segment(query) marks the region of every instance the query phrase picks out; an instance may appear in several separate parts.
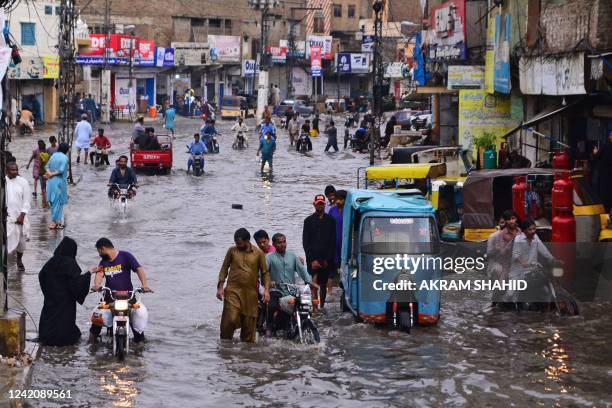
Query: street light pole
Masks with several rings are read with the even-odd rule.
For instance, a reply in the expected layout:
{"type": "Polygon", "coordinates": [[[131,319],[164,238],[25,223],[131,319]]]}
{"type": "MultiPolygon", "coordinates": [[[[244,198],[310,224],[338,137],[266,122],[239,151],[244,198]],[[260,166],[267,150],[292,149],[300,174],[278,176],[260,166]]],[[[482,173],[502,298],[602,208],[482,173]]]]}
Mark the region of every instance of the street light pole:
{"type": "MultiPolygon", "coordinates": [[[[129,59],[129,63],[128,86],[128,121],[134,121],[133,115],[132,104],[133,97],[132,99],[133,77],[133,57],[134,49],[133,51],[134,43],[134,39],[135,33],[131,31],[130,36],[133,38],[130,38],[129,59]]],[[[133,25],[129,25],[124,28],[132,30],[136,27],[133,25]]]]}
{"type": "Polygon", "coordinates": [[[340,55],[339,57],[340,51],[340,45],[338,42],[336,56],[336,61],[337,81],[337,113],[340,113],[340,62],[340,55]]]}
{"type": "Polygon", "coordinates": [[[292,7],[291,9],[292,11],[299,10],[303,10],[307,12],[302,18],[295,22],[291,23],[289,32],[287,56],[287,82],[288,86],[287,95],[287,99],[291,99],[294,95],[295,89],[293,85],[293,73],[294,61],[296,58],[297,49],[295,35],[295,28],[313,11],[319,11],[323,9],[320,7],[292,7]]]}
{"type": "Polygon", "coordinates": [[[373,109],[374,120],[370,127],[370,140],[369,147],[370,165],[374,164],[375,149],[380,153],[380,128],[383,122],[383,115],[382,96],[384,79],[382,53],[382,14],[384,7],[384,0],[375,0],[372,6],[375,14],[374,26],[375,44],[374,42],[373,81],[373,109]]]}

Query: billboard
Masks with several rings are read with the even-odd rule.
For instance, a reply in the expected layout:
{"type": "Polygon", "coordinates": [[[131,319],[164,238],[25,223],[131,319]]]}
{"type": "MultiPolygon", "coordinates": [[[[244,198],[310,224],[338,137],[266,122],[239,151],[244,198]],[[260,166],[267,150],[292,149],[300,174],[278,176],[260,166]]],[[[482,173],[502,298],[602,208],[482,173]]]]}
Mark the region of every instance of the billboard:
{"type": "Polygon", "coordinates": [[[494,55],[494,91],[506,94],[509,94],[511,89],[510,70],[510,50],[511,14],[502,14],[495,17],[495,32],[494,55]]]}
{"type": "Polygon", "coordinates": [[[156,47],[156,54],[155,67],[170,67],[174,66],[174,48],[156,47]]]}
{"type": "Polygon", "coordinates": [[[321,47],[317,46],[312,46],[310,49],[311,71],[312,77],[320,77],[322,69],[321,52],[322,52],[321,47]]]}
{"type": "Polygon", "coordinates": [[[241,60],[241,36],[212,35],[208,35],[208,40],[210,51],[210,57],[212,61],[221,62],[234,62],[239,63],[241,60]]]}
{"type": "Polygon", "coordinates": [[[429,58],[435,60],[448,60],[457,59],[464,60],[467,58],[466,29],[466,0],[453,0],[441,4],[432,8],[431,14],[430,29],[424,33],[427,33],[423,43],[429,47],[429,58]]]}
{"type": "Polygon", "coordinates": [[[485,66],[474,66],[452,65],[448,65],[448,74],[447,87],[449,90],[458,89],[480,89],[483,87],[485,71],[485,66]]]}
{"type": "Polygon", "coordinates": [[[285,39],[284,44],[282,39],[278,46],[267,46],[267,51],[271,56],[273,63],[278,64],[283,64],[286,62],[287,52],[287,42],[285,39]]]}
{"type": "Polygon", "coordinates": [[[332,60],[332,36],[326,36],[308,35],[306,41],[306,55],[307,59],[310,56],[311,48],[315,46],[320,47],[322,59],[328,60],[332,60]]]}

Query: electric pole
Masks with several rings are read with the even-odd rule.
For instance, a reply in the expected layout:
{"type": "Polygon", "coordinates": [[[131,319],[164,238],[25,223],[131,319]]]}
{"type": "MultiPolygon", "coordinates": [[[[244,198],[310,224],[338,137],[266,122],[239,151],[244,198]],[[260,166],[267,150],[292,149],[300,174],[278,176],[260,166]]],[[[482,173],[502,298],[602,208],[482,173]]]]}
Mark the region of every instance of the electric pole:
{"type": "Polygon", "coordinates": [[[294,96],[295,89],[293,85],[293,72],[294,62],[297,57],[297,48],[295,34],[295,28],[307,17],[310,12],[323,10],[321,7],[292,7],[291,11],[299,10],[303,10],[307,12],[302,18],[290,24],[287,55],[287,84],[288,88],[287,93],[287,100],[294,96]]]}
{"type": "MultiPolygon", "coordinates": [[[[74,101],[75,91],[75,55],[74,28],[76,21],[74,10],[74,0],[61,0],[60,5],[60,17],[58,39],[59,67],[58,89],[59,105],[60,110],[59,119],[58,138],[60,143],[67,143],[70,149],[68,155],[69,159],[72,147],[74,132],[74,125],[75,105],[74,101]]],[[[69,182],[73,183],[71,164],[69,167],[69,182]]]]}
{"type": "Polygon", "coordinates": [[[268,54],[266,50],[268,29],[267,22],[268,16],[271,9],[279,5],[279,0],[248,0],[248,5],[255,10],[261,11],[261,45],[259,74],[258,85],[258,100],[256,117],[261,118],[268,101],[268,54]]]}
{"type": "Polygon", "coordinates": [[[375,0],[372,6],[375,14],[374,25],[374,32],[375,38],[373,58],[373,102],[372,111],[374,118],[370,128],[370,142],[369,146],[370,160],[370,165],[374,165],[374,154],[377,149],[380,155],[380,127],[384,122],[383,109],[384,71],[382,49],[383,42],[382,23],[382,13],[384,9],[384,0],[375,0]]]}
{"type": "Polygon", "coordinates": [[[105,36],[104,47],[104,66],[100,76],[100,96],[101,118],[101,123],[110,123],[110,72],[108,62],[108,52],[110,41],[110,22],[111,0],[105,0],[105,9],[104,32],[105,36]]]}

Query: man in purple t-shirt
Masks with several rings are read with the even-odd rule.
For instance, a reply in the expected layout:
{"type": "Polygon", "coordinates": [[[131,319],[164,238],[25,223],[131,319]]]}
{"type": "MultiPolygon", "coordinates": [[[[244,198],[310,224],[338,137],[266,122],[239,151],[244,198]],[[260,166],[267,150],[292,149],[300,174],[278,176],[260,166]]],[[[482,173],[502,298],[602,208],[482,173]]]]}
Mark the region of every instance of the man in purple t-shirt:
{"type": "MultiPolygon", "coordinates": [[[[133,291],[133,286],[131,280],[131,272],[135,272],[140,280],[142,287],[145,292],[153,292],[148,286],[144,269],[132,254],[126,251],[117,250],[109,239],[105,238],[100,238],[96,243],[96,247],[101,258],[98,270],[95,277],[93,289],[97,291],[101,286],[102,280],[105,279],[105,286],[114,291],[133,291]]],[[[92,325],[90,329],[90,343],[95,343],[97,338],[100,334],[102,327],[100,326],[92,325]]],[[[139,333],[132,328],[134,335],[134,342],[140,342],[144,340],[144,333],[139,333]]]]}

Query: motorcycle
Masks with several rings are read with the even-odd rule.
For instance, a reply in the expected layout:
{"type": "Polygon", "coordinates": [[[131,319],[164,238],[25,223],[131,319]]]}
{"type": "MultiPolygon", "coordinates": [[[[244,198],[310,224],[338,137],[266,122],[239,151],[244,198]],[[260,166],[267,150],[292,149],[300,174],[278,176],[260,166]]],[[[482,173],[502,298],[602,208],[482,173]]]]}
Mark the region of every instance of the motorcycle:
{"type": "Polygon", "coordinates": [[[563,275],[563,269],[558,265],[554,264],[551,270],[547,270],[538,263],[529,269],[524,277],[526,284],[526,289],[518,292],[518,294],[504,293],[499,296],[494,296],[494,305],[502,310],[523,311],[555,312],[559,315],[570,316],[575,316],[579,314],[578,304],[572,295],[563,288],[559,283],[560,279],[563,275]]]}
{"type": "Polygon", "coordinates": [[[232,144],[232,148],[240,150],[245,149],[246,145],[244,136],[242,132],[239,132],[237,136],[237,141],[232,144]]]}
{"type": "Polygon", "coordinates": [[[218,134],[212,134],[214,135],[209,135],[205,143],[208,151],[208,153],[218,154],[220,150],[217,138],[218,134]]]}
{"type": "Polygon", "coordinates": [[[20,122],[21,114],[20,112],[17,112],[16,123],[18,127],[20,136],[24,136],[27,135],[32,134],[32,130],[27,125],[20,122]]]}
{"type": "Polygon", "coordinates": [[[188,169],[192,164],[193,168],[193,174],[196,176],[200,176],[203,174],[204,168],[204,158],[202,153],[197,153],[199,154],[191,154],[188,164],[188,169]]]}
{"type": "Polygon", "coordinates": [[[305,132],[301,132],[298,141],[298,145],[299,147],[298,152],[305,154],[308,151],[313,149],[309,148],[309,144],[310,140],[308,134],[305,132]]]}
{"type": "Polygon", "coordinates": [[[138,302],[136,298],[136,293],[145,293],[144,289],[140,288],[132,291],[113,291],[107,287],[102,287],[99,291],[102,295],[99,305],[92,315],[91,320],[93,324],[107,328],[107,336],[112,336],[112,346],[113,354],[119,361],[123,361],[128,353],[129,347],[129,333],[132,326],[137,330],[144,331],[148,318],[148,314],[145,307],[138,302]],[[138,312],[138,316],[133,315],[138,312]]]}
{"type": "Polygon", "coordinates": [[[95,146],[94,162],[94,166],[97,167],[102,163],[102,157],[103,149],[97,146],[95,146]]]}
{"type": "Polygon", "coordinates": [[[273,322],[267,322],[267,309],[266,305],[260,302],[259,307],[259,312],[257,325],[260,335],[264,335],[269,324],[274,336],[284,334],[285,338],[289,340],[297,340],[303,344],[316,344],[320,342],[320,336],[317,328],[311,318],[312,304],[319,304],[317,299],[313,300],[311,294],[310,286],[280,283],[279,286],[286,287],[291,295],[280,298],[280,308],[274,318],[273,322]]]}
{"type": "Polygon", "coordinates": [[[282,116],[280,120],[280,124],[281,128],[285,128],[287,123],[287,118],[284,116],[282,116]]]}
{"type": "Polygon", "coordinates": [[[123,187],[117,184],[113,184],[116,192],[114,197],[114,201],[119,203],[121,213],[124,215],[127,213],[127,209],[128,201],[131,200],[132,196],[129,191],[135,186],[131,185],[126,186],[128,187],[123,187]]]}

